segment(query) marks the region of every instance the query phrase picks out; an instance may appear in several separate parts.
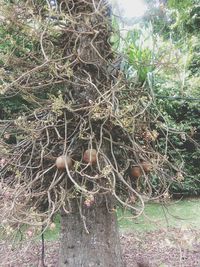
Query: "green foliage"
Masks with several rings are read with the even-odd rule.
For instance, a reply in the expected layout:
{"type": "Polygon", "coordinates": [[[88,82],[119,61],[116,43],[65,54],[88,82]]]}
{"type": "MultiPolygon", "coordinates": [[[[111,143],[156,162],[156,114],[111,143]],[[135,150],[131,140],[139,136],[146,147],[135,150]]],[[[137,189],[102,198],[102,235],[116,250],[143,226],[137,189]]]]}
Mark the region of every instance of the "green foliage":
{"type": "MultiPolygon", "coordinates": [[[[151,85],[156,102],[155,103],[156,108],[163,114],[162,122],[159,121],[151,125],[156,128],[159,133],[159,147],[165,154],[166,144],[166,135],[168,136],[167,145],[168,150],[167,155],[169,159],[172,163],[177,163],[183,175],[179,177],[178,170],[174,175],[174,181],[170,187],[170,192],[175,193],[180,193],[192,195],[200,195],[200,189],[199,161],[200,155],[200,112],[199,108],[200,96],[200,74],[199,70],[200,64],[199,60],[200,42],[200,36],[198,33],[200,8],[198,2],[193,0],[181,1],[177,1],[171,0],[162,10],[154,4],[154,8],[148,11],[156,16],[146,16],[145,21],[146,25],[152,25],[152,28],[135,29],[129,32],[127,36],[127,41],[128,45],[125,50],[128,58],[127,74],[131,66],[137,73],[139,82],[143,83],[151,73],[153,78],[151,85]]],[[[152,181],[155,190],[159,185],[159,179],[155,177],[152,181]]],[[[152,108],[152,114],[156,110],[152,108]]]]}
{"type": "Polygon", "coordinates": [[[175,193],[180,192],[191,195],[200,194],[200,178],[199,174],[200,140],[200,120],[199,101],[200,103],[199,92],[199,77],[200,79],[198,56],[200,35],[193,36],[192,33],[196,32],[197,28],[191,29],[195,24],[193,24],[194,15],[196,8],[195,1],[169,1],[170,8],[173,8],[172,17],[175,13],[178,14],[175,24],[172,24],[170,30],[171,36],[176,36],[172,40],[173,46],[178,52],[179,58],[173,72],[166,74],[165,69],[157,73],[157,77],[155,79],[155,93],[164,97],[157,100],[158,107],[165,112],[165,116],[168,121],[170,127],[176,129],[177,132],[171,132],[169,136],[170,142],[169,147],[171,147],[169,153],[174,160],[178,160],[173,153],[174,147],[178,151],[182,159],[182,165],[185,172],[184,178],[180,183],[176,182],[171,185],[170,190],[175,193]],[[177,35],[180,39],[177,41],[177,35]],[[178,36],[177,31],[179,31],[178,36]]]}
{"type": "Polygon", "coordinates": [[[25,113],[30,107],[26,100],[20,95],[17,95],[6,99],[4,98],[0,98],[0,119],[9,119],[17,117],[21,112],[22,115],[24,111],[25,113]]]}
{"type": "Polygon", "coordinates": [[[193,33],[198,35],[198,31],[200,23],[199,14],[200,16],[200,10],[199,1],[194,0],[178,1],[173,0],[169,0],[168,2],[168,6],[170,10],[172,19],[171,28],[174,32],[174,38],[181,37],[182,37],[189,33],[189,34],[193,33]]]}
{"type": "Polygon", "coordinates": [[[138,80],[138,83],[143,84],[146,80],[148,76],[148,74],[152,72],[154,70],[153,59],[153,53],[149,46],[153,43],[152,42],[151,38],[148,34],[148,29],[142,28],[144,29],[135,29],[131,31],[129,31],[126,37],[126,46],[125,50],[128,60],[128,68],[126,65],[126,69],[127,73],[131,68],[133,73],[136,72],[138,80]]]}
{"type": "Polygon", "coordinates": [[[30,30],[28,24],[26,27],[21,25],[14,29],[11,25],[1,25],[0,32],[0,50],[1,60],[0,64],[6,63],[6,60],[2,60],[3,58],[8,59],[4,56],[11,56],[22,57],[22,58],[28,53],[34,49],[34,44],[33,39],[34,41],[34,36],[31,36],[29,30],[30,30]]]}

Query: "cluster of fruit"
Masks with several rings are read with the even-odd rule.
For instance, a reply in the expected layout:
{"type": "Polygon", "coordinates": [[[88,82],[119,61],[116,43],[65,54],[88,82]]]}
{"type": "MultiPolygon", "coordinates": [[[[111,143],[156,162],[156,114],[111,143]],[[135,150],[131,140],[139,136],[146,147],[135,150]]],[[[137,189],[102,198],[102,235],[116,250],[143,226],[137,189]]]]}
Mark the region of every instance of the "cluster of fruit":
{"type": "MultiPolygon", "coordinates": [[[[69,170],[70,169],[71,169],[73,165],[73,159],[70,157],[66,155],[62,155],[62,156],[57,157],[56,161],[56,165],[57,169],[62,170],[66,169],[67,166],[69,170]]],[[[89,149],[85,151],[83,155],[83,161],[88,164],[92,165],[96,163],[97,161],[97,151],[94,149],[89,149]]]]}
{"type": "MultiPolygon", "coordinates": [[[[135,178],[139,178],[142,174],[147,173],[149,173],[152,169],[152,164],[148,162],[144,161],[140,164],[132,167],[130,173],[131,177],[135,178]]],[[[73,159],[70,157],[66,155],[61,155],[63,156],[59,156],[56,160],[56,165],[57,169],[62,170],[66,169],[67,166],[69,170],[70,169],[71,169],[73,165],[73,159]]],[[[88,164],[91,165],[96,164],[97,160],[97,151],[94,149],[86,149],[83,155],[83,161],[88,164]]]]}
{"type": "Polygon", "coordinates": [[[146,173],[150,173],[148,172],[152,171],[152,164],[148,162],[144,161],[142,162],[141,163],[141,164],[137,166],[134,166],[132,167],[130,172],[131,176],[131,177],[135,178],[139,178],[142,174],[146,173]]]}

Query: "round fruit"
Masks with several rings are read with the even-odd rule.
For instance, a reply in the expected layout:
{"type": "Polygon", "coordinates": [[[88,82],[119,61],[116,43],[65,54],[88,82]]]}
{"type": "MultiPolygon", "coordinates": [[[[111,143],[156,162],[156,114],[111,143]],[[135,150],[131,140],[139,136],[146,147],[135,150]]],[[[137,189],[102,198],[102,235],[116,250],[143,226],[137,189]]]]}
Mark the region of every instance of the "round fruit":
{"type": "Polygon", "coordinates": [[[59,156],[56,160],[56,165],[57,169],[65,169],[66,167],[66,166],[67,165],[69,169],[72,167],[72,159],[68,156],[66,156],[62,155],[64,156],[59,156]],[[65,164],[66,162],[66,164],[65,166],[65,164]]]}
{"type": "Polygon", "coordinates": [[[97,161],[97,151],[94,149],[89,149],[85,151],[83,157],[84,162],[91,164],[95,164],[97,161]]]}
{"type": "Polygon", "coordinates": [[[142,167],[145,172],[149,172],[152,170],[152,166],[151,163],[147,162],[146,163],[145,161],[141,163],[142,167]]]}
{"type": "Polygon", "coordinates": [[[131,176],[135,178],[139,178],[142,174],[141,168],[139,166],[135,166],[131,168],[131,176]]]}

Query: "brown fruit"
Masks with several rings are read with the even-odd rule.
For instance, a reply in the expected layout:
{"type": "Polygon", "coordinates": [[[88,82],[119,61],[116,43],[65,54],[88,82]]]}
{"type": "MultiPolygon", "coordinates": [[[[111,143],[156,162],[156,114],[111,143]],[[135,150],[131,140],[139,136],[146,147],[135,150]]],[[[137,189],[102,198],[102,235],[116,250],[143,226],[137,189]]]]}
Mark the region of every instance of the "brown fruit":
{"type": "Polygon", "coordinates": [[[146,172],[146,173],[151,171],[152,170],[152,166],[151,163],[147,162],[145,162],[145,161],[141,163],[142,169],[143,167],[144,172],[146,172]]]}
{"type": "Polygon", "coordinates": [[[139,166],[135,166],[131,168],[131,176],[135,178],[139,178],[142,174],[141,168],[139,166]]]}
{"type": "Polygon", "coordinates": [[[83,157],[84,162],[91,164],[95,164],[97,161],[97,151],[94,149],[89,149],[85,151],[83,157]]]}
{"type": "Polygon", "coordinates": [[[57,169],[63,169],[67,168],[65,166],[65,161],[69,169],[72,167],[72,159],[68,156],[66,156],[62,155],[64,156],[59,156],[56,160],[56,165],[57,169]]]}

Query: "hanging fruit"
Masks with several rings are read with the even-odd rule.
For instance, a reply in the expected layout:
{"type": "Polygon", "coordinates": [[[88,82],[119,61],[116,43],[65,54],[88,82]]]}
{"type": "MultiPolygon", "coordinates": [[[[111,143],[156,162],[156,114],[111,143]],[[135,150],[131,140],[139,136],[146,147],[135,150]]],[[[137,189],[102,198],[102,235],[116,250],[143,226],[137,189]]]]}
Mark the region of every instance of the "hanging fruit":
{"type": "Polygon", "coordinates": [[[57,157],[56,161],[56,165],[57,169],[62,170],[66,169],[66,165],[67,165],[69,170],[71,168],[73,164],[72,159],[68,156],[62,155],[64,156],[61,156],[57,157]]]}
{"type": "Polygon", "coordinates": [[[133,166],[131,169],[131,176],[134,178],[138,178],[142,175],[142,171],[140,167],[138,166],[133,166]]]}
{"type": "Polygon", "coordinates": [[[85,151],[83,157],[83,161],[92,165],[93,163],[94,165],[97,161],[97,151],[94,149],[89,149],[85,151]]]}

